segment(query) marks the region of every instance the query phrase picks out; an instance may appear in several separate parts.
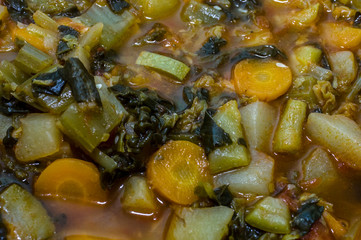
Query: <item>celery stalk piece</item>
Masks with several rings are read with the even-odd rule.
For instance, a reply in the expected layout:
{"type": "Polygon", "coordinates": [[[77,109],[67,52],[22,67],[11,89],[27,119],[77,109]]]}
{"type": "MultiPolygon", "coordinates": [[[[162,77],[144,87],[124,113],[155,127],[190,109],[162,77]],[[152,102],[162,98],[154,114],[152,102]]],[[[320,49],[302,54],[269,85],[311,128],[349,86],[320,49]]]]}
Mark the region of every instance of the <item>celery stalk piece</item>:
{"type": "Polygon", "coordinates": [[[20,69],[29,74],[34,74],[38,73],[48,67],[51,66],[54,60],[50,56],[38,49],[29,44],[25,44],[20,50],[14,62],[16,66],[18,66],[20,69]]]}
{"type": "Polygon", "coordinates": [[[51,18],[46,14],[39,10],[38,10],[33,14],[33,18],[36,24],[43,28],[50,30],[54,32],[57,32],[59,24],[51,18]]]}
{"type": "Polygon", "coordinates": [[[136,18],[133,14],[126,10],[120,15],[115,14],[106,6],[100,6],[96,4],[92,4],[94,5],[85,13],[79,18],[84,24],[89,25],[94,25],[100,22],[104,24],[103,31],[101,36],[100,43],[107,49],[115,48],[120,46],[123,41],[127,36],[132,27],[136,24],[136,18]]]}
{"type": "Polygon", "coordinates": [[[14,83],[18,85],[24,82],[28,77],[28,75],[21,70],[12,63],[6,60],[2,60],[0,64],[0,79],[3,79],[4,80],[8,83],[14,83]]]}
{"type": "Polygon", "coordinates": [[[136,61],[136,64],[145,66],[162,72],[167,73],[181,81],[184,79],[190,70],[188,66],[181,62],[177,60],[159,54],[153,53],[146,51],[142,51],[136,61]]]}
{"type": "Polygon", "coordinates": [[[110,131],[117,125],[119,124],[127,112],[121,104],[109,90],[104,82],[100,77],[96,77],[95,81],[98,88],[102,104],[102,108],[98,110],[94,109],[85,110],[80,108],[78,104],[74,103],[68,107],[68,108],[60,117],[61,128],[64,133],[87,152],[91,153],[102,141],[106,141],[109,136],[110,131]]]}
{"type": "Polygon", "coordinates": [[[98,164],[103,167],[106,172],[112,172],[117,167],[117,163],[113,159],[103,152],[96,148],[90,154],[91,158],[98,164]]]}
{"type": "Polygon", "coordinates": [[[273,147],[275,152],[288,153],[294,153],[302,148],[302,140],[303,124],[306,118],[307,105],[305,102],[298,100],[294,100],[290,99],[287,103],[284,111],[282,115],[277,129],[275,133],[273,147]]]}
{"type": "Polygon", "coordinates": [[[51,219],[46,210],[42,205],[40,201],[36,199],[33,195],[18,185],[12,184],[0,194],[0,202],[2,218],[8,230],[8,239],[50,239],[54,235],[55,227],[51,219]]]}
{"type": "Polygon", "coordinates": [[[291,217],[287,204],[280,199],[271,197],[266,197],[257,203],[254,208],[249,213],[246,217],[245,221],[252,226],[258,228],[267,232],[282,234],[286,234],[290,233],[291,229],[290,223],[291,217]]]}
{"type": "Polygon", "coordinates": [[[191,0],[185,7],[182,14],[182,19],[187,22],[189,22],[193,24],[197,24],[212,25],[217,23],[221,21],[225,16],[223,12],[206,4],[193,0],[191,0]]]}

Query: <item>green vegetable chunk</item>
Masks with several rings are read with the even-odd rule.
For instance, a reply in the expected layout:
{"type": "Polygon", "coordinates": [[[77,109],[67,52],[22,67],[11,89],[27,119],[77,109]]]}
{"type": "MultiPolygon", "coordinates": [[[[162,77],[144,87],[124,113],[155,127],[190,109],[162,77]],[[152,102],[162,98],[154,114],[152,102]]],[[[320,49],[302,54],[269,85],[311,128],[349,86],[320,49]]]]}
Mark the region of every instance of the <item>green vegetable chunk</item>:
{"type": "Polygon", "coordinates": [[[45,209],[37,199],[21,187],[15,184],[13,184],[0,194],[0,202],[2,218],[9,231],[8,235],[8,239],[36,239],[40,240],[44,239],[48,239],[54,235],[55,227],[45,209]]]}
{"type": "Polygon", "coordinates": [[[221,206],[216,207],[204,208],[177,208],[172,218],[167,235],[166,240],[198,240],[202,239],[213,240],[221,240],[228,232],[228,223],[230,222],[233,215],[233,210],[227,207],[221,206]]]}
{"type": "Polygon", "coordinates": [[[15,65],[25,72],[29,74],[34,74],[38,73],[46,68],[51,66],[54,60],[50,56],[38,49],[29,44],[25,44],[20,50],[16,58],[15,59],[15,65]]]}
{"type": "Polygon", "coordinates": [[[142,51],[136,61],[136,64],[145,66],[171,75],[171,76],[176,78],[181,81],[184,79],[190,70],[188,66],[181,62],[177,60],[158,54],[145,51],[142,51]]]}
{"type": "Polygon", "coordinates": [[[108,89],[103,80],[99,77],[95,77],[95,82],[99,90],[100,97],[102,104],[102,109],[81,109],[78,104],[74,103],[61,115],[60,119],[62,131],[76,143],[85,150],[90,153],[103,141],[106,141],[109,136],[110,131],[121,122],[126,113],[125,109],[112,93],[108,89]]]}
{"type": "Polygon", "coordinates": [[[256,205],[245,218],[245,221],[252,226],[268,232],[276,233],[281,234],[289,234],[291,229],[290,224],[291,216],[287,204],[280,199],[275,198],[271,197],[266,197],[257,203],[256,205]]]}
{"type": "Polygon", "coordinates": [[[183,11],[182,17],[184,21],[189,22],[193,24],[199,24],[210,25],[215,24],[222,20],[225,16],[223,12],[206,4],[192,0],[185,6],[185,7],[183,11]]]}

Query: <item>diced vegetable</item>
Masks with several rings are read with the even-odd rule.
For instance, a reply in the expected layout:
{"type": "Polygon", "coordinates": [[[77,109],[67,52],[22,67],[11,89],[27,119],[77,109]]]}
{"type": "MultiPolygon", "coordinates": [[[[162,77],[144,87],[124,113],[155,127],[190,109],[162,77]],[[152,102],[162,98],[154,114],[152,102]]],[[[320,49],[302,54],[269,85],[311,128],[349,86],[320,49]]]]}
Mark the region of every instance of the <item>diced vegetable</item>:
{"type": "Polygon", "coordinates": [[[12,63],[6,60],[2,60],[0,64],[0,79],[3,80],[4,80],[9,83],[21,84],[22,83],[28,78],[28,75],[26,74],[17,67],[12,63]]]}
{"type": "Polygon", "coordinates": [[[341,23],[336,23],[326,22],[328,23],[323,23],[319,26],[321,34],[321,38],[324,40],[327,45],[334,47],[347,49],[351,49],[356,47],[360,45],[361,43],[361,29],[348,26],[341,23]]]}
{"type": "Polygon", "coordinates": [[[291,15],[288,20],[291,26],[295,28],[300,29],[308,27],[316,23],[318,19],[320,11],[320,4],[318,3],[313,5],[308,8],[298,11],[291,15]]]}
{"type": "Polygon", "coordinates": [[[244,220],[250,225],[265,231],[275,233],[282,234],[286,234],[290,233],[291,229],[290,223],[291,217],[287,204],[280,199],[275,198],[271,197],[266,197],[257,203],[254,207],[249,213],[244,220]]]}
{"type": "Polygon", "coordinates": [[[155,213],[158,209],[157,202],[154,195],[147,182],[145,177],[141,176],[131,176],[126,182],[124,186],[124,191],[123,196],[121,202],[122,202],[122,206],[126,211],[131,212],[136,212],[146,214],[150,214],[155,213]]]}
{"type": "Polygon", "coordinates": [[[336,169],[333,164],[331,158],[327,152],[321,148],[316,148],[309,156],[302,161],[302,178],[301,183],[307,190],[312,191],[317,193],[322,192],[327,192],[333,185],[337,179],[338,175],[336,169]]]}
{"type": "Polygon", "coordinates": [[[299,230],[300,230],[301,234],[304,235],[310,232],[312,226],[316,221],[320,219],[324,210],[324,207],[317,204],[317,201],[306,201],[298,210],[296,215],[293,220],[292,225],[299,230]]]}
{"type": "Polygon", "coordinates": [[[21,126],[22,132],[20,137],[15,147],[15,154],[17,159],[21,161],[26,162],[37,160],[46,157],[55,153],[59,151],[62,140],[62,135],[56,126],[56,122],[57,118],[50,114],[43,113],[41,114],[28,114],[25,118],[21,119],[21,126]]]}
{"type": "Polygon", "coordinates": [[[102,104],[98,90],[95,84],[94,77],[90,74],[82,63],[78,58],[69,58],[66,62],[64,68],[63,74],[69,84],[72,91],[73,96],[77,103],[86,103],[86,105],[90,107],[90,105],[95,104],[100,107],[102,104]]]}
{"type": "Polygon", "coordinates": [[[252,103],[240,109],[241,114],[242,118],[242,123],[245,130],[245,133],[249,148],[265,151],[270,150],[270,144],[273,131],[275,126],[275,122],[277,117],[277,112],[275,108],[267,103],[257,101],[259,102],[252,103]]]}
{"type": "Polygon", "coordinates": [[[91,8],[84,14],[80,18],[85,24],[90,25],[94,25],[98,23],[103,23],[104,26],[101,37],[100,42],[106,49],[115,48],[121,45],[124,39],[128,36],[131,29],[136,23],[136,18],[133,14],[126,10],[120,15],[114,13],[106,6],[100,6],[94,3],[91,8]]]}
{"type": "Polygon", "coordinates": [[[341,91],[345,91],[352,83],[355,79],[357,74],[358,68],[358,66],[355,58],[353,53],[350,51],[338,51],[340,52],[330,53],[329,55],[329,59],[331,66],[333,72],[336,78],[337,85],[336,88],[337,89],[341,91]]]}
{"type": "Polygon", "coordinates": [[[238,109],[237,101],[233,100],[228,102],[219,108],[217,112],[213,117],[218,126],[220,126],[224,131],[228,133],[233,143],[230,145],[218,148],[209,154],[209,167],[212,175],[213,174],[229,170],[235,168],[248,165],[250,161],[250,158],[247,146],[245,146],[245,142],[241,124],[241,115],[238,109]]]}
{"type": "Polygon", "coordinates": [[[233,210],[227,207],[221,206],[216,207],[206,208],[177,208],[173,216],[167,233],[166,240],[197,240],[201,239],[214,240],[221,240],[227,235],[228,231],[228,223],[230,222],[233,215],[233,210]]]}
{"type": "Polygon", "coordinates": [[[182,81],[186,76],[190,70],[188,66],[181,62],[177,60],[158,54],[145,51],[142,51],[136,61],[136,64],[141,65],[166,73],[179,80],[182,81]]]}
{"type": "Polygon", "coordinates": [[[30,193],[16,184],[13,184],[0,194],[0,201],[2,218],[9,231],[8,236],[9,239],[48,239],[52,237],[55,231],[55,227],[42,204],[30,193]]]}
{"type": "Polygon", "coordinates": [[[51,1],[45,0],[27,0],[30,9],[34,11],[39,10],[40,10],[45,13],[52,14],[60,13],[64,12],[71,11],[72,8],[76,7],[72,1],[62,0],[49,0],[51,1]]]}
{"type": "Polygon", "coordinates": [[[117,162],[112,158],[108,156],[108,155],[96,148],[90,154],[90,155],[94,161],[102,167],[103,167],[106,172],[112,172],[117,166],[117,162]]]}
{"type": "Polygon", "coordinates": [[[36,196],[41,197],[57,198],[67,200],[82,201],[95,203],[104,202],[107,200],[107,192],[102,189],[100,182],[100,173],[94,164],[82,160],[70,158],[66,158],[64,159],[59,159],[50,164],[40,175],[34,185],[34,192],[36,196]]]}
{"type": "Polygon", "coordinates": [[[130,4],[131,2],[135,7],[140,9],[145,17],[155,19],[167,16],[174,12],[179,4],[179,0],[130,0],[130,4]]]}
{"type": "Polygon", "coordinates": [[[356,219],[358,220],[354,221],[351,223],[348,231],[343,237],[344,240],[356,240],[361,238],[361,219],[356,219]]]}
{"type": "Polygon", "coordinates": [[[273,148],[275,152],[288,153],[294,153],[301,149],[302,147],[303,128],[303,124],[306,118],[307,105],[305,102],[298,100],[294,100],[290,99],[287,103],[274,136],[273,148]]]}
{"type": "Polygon", "coordinates": [[[304,73],[309,71],[311,66],[313,65],[317,65],[320,61],[322,57],[322,50],[313,46],[309,45],[299,47],[295,49],[292,56],[291,55],[291,60],[293,60],[293,64],[296,71],[300,73],[304,73]]]}
{"type": "Polygon", "coordinates": [[[271,101],[279,97],[284,94],[288,90],[291,85],[292,81],[292,75],[291,71],[289,67],[280,62],[273,60],[261,60],[252,59],[248,60],[244,60],[238,63],[235,67],[233,71],[233,81],[236,91],[238,95],[246,95],[251,97],[255,96],[262,101],[271,101]]]}
{"type": "Polygon", "coordinates": [[[194,192],[195,188],[202,182],[207,182],[210,180],[208,172],[208,164],[204,150],[200,147],[188,141],[170,141],[161,147],[151,158],[147,166],[147,175],[149,182],[153,189],[169,200],[178,204],[187,205],[192,203],[198,199],[194,192]]]}
{"type": "Polygon", "coordinates": [[[187,22],[189,22],[193,24],[198,24],[211,25],[215,24],[219,22],[225,17],[224,13],[220,10],[212,7],[208,5],[194,0],[190,0],[188,4],[184,7],[182,15],[182,19],[187,22]]]}
{"type": "Polygon", "coordinates": [[[102,109],[98,112],[92,109],[85,111],[82,109],[75,103],[69,106],[67,110],[60,116],[61,129],[62,131],[77,144],[85,150],[90,153],[103,141],[107,140],[110,132],[114,127],[120,123],[127,113],[124,108],[114,95],[108,90],[106,85],[100,77],[96,77],[95,80],[96,85],[99,86],[99,93],[102,104],[102,109]]]}
{"type": "Polygon", "coordinates": [[[36,24],[43,28],[50,30],[54,32],[57,32],[59,24],[46,14],[43,12],[39,10],[37,10],[33,15],[34,20],[36,24]]]}
{"type": "Polygon", "coordinates": [[[338,239],[344,239],[343,236],[347,233],[348,229],[348,227],[343,220],[337,220],[332,214],[327,211],[323,211],[323,213],[322,215],[331,231],[337,240],[338,239]]]}
{"type": "Polygon", "coordinates": [[[312,141],[325,147],[329,149],[333,154],[347,165],[352,168],[360,170],[361,168],[361,130],[357,123],[350,119],[341,115],[334,115],[332,116],[324,114],[316,113],[311,113],[308,118],[306,128],[308,134],[312,141]]]}
{"type": "Polygon", "coordinates": [[[288,93],[288,96],[292,99],[301,100],[307,103],[308,107],[308,109],[312,110],[317,108],[318,106],[318,100],[313,90],[313,86],[316,85],[317,81],[314,77],[305,75],[307,76],[300,76],[296,78],[293,80],[293,84],[291,89],[288,93]]]}
{"type": "Polygon", "coordinates": [[[53,60],[50,56],[46,54],[34,47],[29,44],[25,44],[20,50],[15,60],[15,65],[25,72],[29,74],[34,74],[38,73],[48,67],[52,65],[53,61],[53,60]]]}
{"type": "Polygon", "coordinates": [[[273,183],[274,161],[271,157],[263,153],[251,149],[251,161],[250,165],[236,170],[228,173],[221,174],[215,177],[214,182],[215,186],[218,187],[225,185],[229,185],[229,189],[233,194],[242,193],[246,194],[248,193],[260,195],[268,195],[270,191],[271,184],[273,183]]]}
{"type": "Polygon", "coordinates": [[[84,48],[85,50],[89,52],[99,43],[103,29],[104,25],[103,23],[98,23],[94,25],[80,38],[79,42],[79,46],[84,48]]]}

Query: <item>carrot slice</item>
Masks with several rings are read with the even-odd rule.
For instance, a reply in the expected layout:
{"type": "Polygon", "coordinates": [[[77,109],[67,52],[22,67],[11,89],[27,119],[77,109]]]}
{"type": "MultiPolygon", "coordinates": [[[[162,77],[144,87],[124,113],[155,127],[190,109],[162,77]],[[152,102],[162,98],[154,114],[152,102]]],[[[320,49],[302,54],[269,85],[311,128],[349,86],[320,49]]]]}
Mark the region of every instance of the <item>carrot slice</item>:
{"type": "Polygon", "coordinates": [[[50,164],[40,175],[34,186],[34,191],[36,196],[45,197],[61,198],[61,199],[81,201],[92,202],[105,202],[107,198],[107,192],[101,188],[100,179],[100,173],[94,164],[82,160],[69,158],[65,158],[63,159],[59,159],[50,164]]]}
{"type": "Polygon", "coordinates": [[[192,203],[198,199],[194,192],[195,188],[199,185],[200,182],[206,182],[210,181],[208,170],[208,164],[204,150],[197,145],[187,141],[170,141],[161,147],[151,158],[148,164],[147,172],[147,176],[152,187],[156,191],[166,198],[173,202],[180,204],[187,205],[192,203]]]}
{"type": "Polygon", "coordinates": [[[347,49],[358,48],[361,43],[361,29],[352,27],[349,25],[344,24],[340,23],[335,23],[330,22],[326,23],[322,23],[319,27],[321,39],[329,46],[335,47],[338,48],[347,49]]]}
{"type": "Polygon", "coordinates": [[[268,60],[248,59],[240,62],[235,66],[233,73],[233,81],[236,91],[238,95],[245,95],[251,97],[255,96],[262,101],[271,101],[286,93],[290,86],[292,82],[292,75],[291,71],[288,66],[287,66],[282,63],[275,60],[268,60]]]}

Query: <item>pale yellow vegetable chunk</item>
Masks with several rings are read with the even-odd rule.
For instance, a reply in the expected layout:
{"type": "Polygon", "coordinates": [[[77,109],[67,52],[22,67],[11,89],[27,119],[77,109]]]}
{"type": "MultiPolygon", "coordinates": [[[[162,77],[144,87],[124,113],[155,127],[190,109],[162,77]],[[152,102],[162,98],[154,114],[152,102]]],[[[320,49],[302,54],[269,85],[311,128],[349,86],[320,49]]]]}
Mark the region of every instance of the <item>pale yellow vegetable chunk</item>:
{"type": "Polygon", "coordinates": [[[27,191],[19,186],[20,185],[13,184],[0,194],[0,202],[2,218],[9,232],[8,235],[8,239],[37,240],[44,240],[53,236],[55,229],[54,225],[52,222],[45,209],[40,202],[27,191]]]}
{"type": "Polygon", "coordinates": [[[344,91],[348,89],[348,88],[356,78],[358,68],[356,60],[354,54],[350,51],[340,51],[338,52],[330,53],[328,58],[330,62],[332,70],[336,78],[337,85],[336,88],[341,91],[344,91]]]}
{"type": "Polygon", "coordinates": [[[306,127],[308,136],[310,137],[312,141],[327,148],[340,160],[350,167],[361,171],[361,130],[358,124],[352,120],[342,115],[335,115],[331,116],[326,114],[315,113],[311,113],[308,118],[306,127]]]}
{"type": "Polygon", "coordinates": [[[37,160],[51,155],[59,151],[62,140],[62,134],[58,129],[56,125],[56,117],[53,115],[45,113],[36,113],[28,115],[24,118],[20,120],[21,122],[22,133],[15,147],[15,154],[17,159],[21,161],[26,162],[37,160]]]}
{"type": "Polygon", "coordinates": [[[121,200],[123,208],[127,211],[147,214],[151,214],[156,212],[158,208],[156,199],[146,180],[144,176],[131,176],[127,181],[124,186],[124,192],[123,196],[121,200]]]}
{"type": "Polygon", "coordinates": [[[166,238],[166,240],[220,240],[224,238],[228,232],[228,225],[233,215],[233,210],[227,207],[223,206],[216,206],[218,207],[202,208],[177,208],[174,213],[172,218],[166,238]]]}

